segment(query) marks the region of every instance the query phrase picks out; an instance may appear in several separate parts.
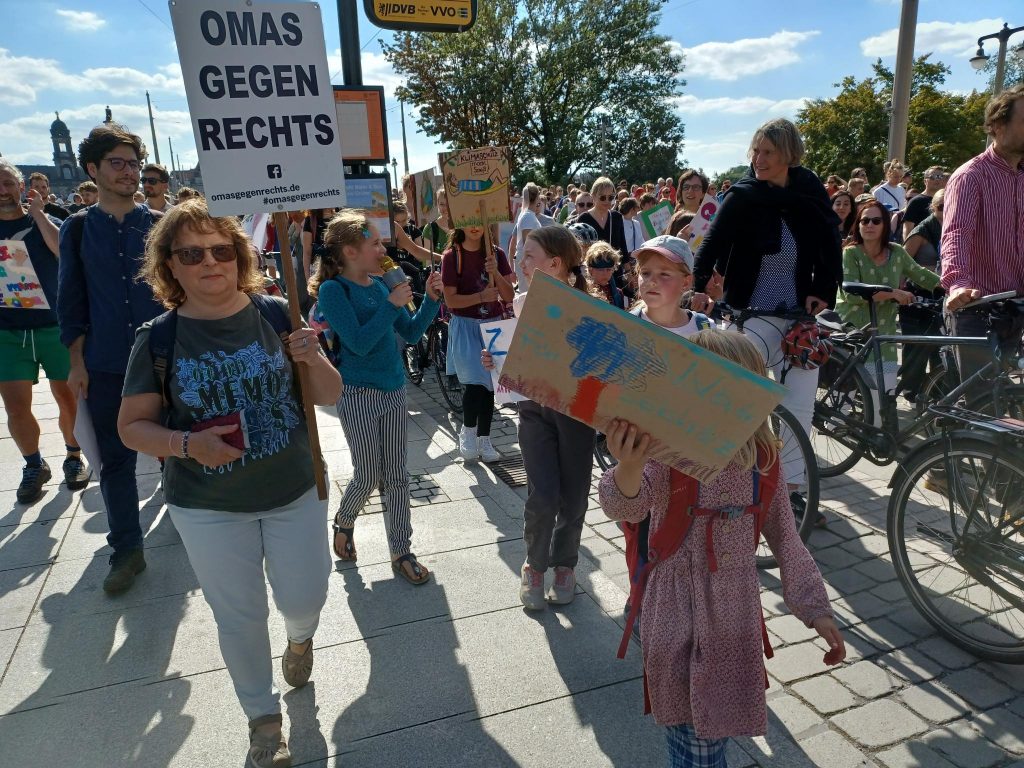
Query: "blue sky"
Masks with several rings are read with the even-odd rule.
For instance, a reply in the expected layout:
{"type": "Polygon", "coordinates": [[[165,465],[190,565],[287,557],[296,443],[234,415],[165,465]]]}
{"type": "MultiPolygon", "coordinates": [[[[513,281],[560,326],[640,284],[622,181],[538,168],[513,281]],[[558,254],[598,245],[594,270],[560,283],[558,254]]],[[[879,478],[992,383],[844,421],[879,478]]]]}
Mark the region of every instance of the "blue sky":
{"type": "MultiPolygon", "coordinates": [[[[866,0],[857,4],[794,0],[783,4],[752,0],[670,0],[659,30],[687,55],[686,87],[677,107],[686,124],[685,159],[711,172],[743,162],[749,137],[758,124],[774,116],[793,116],[805,98],[830,97],[844,75],[867,76],[876,57],[893,66],[900,9],[899,0],[866,0]]],[[[105,107],[151,144],[143,92],[148,88],[154,105],[161,160],[168,165],[168,136],[184,168],[193,166],[196,156],[167,3],[157,0],[0,0],[9,30],[0,43],[0,153],[22,163],[50,163],[51,151],[48,129],[56,109],[70,127],[74,143],[103,118],[105,107]]],[[[930,52],[953,69],[946,87],[962,92],[984,87],[985,79],[968,64],[979,36],[997,31],[1005,20],[1012,26],[1024,26],[1024,4],[1017,0],[921,0],[915,55],[930,52]]],[[[403,172],[399,104],[391,98],[398,79],[382,57],[378,40],[391,35],[369,24],[358,3],[364,82],[386,86],[390,146],[403,172]]],[[[411,106],[406,109],[411,171],[421,170],[435,163],[440,145],[417,130],[411,106]]],[[[327,0],[322,8],[333,82],[341,84],[336,4],[327,0]]],[[[1011,39],[1011,45],[1024,42],[1023,31],[1011,39]]],[[[989,41],[985,51],[994,54],[997,47],[989,41]]]]}

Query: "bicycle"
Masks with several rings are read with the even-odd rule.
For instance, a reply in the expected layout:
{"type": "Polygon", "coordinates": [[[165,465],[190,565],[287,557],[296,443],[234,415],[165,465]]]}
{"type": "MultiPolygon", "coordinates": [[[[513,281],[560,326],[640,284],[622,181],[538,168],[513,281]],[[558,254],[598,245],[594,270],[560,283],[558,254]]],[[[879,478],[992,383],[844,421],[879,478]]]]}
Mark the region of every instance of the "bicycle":
{"type": "Polygon", "coordinates": [[[934,405],[929,408],[942,430],[909,453],[899,465],[890,482],[891,492],[887,514],[887,537],[896,573],[912,604],[944,637],[982,659],[1024,665],[1024,460],[1024,421],[987,415],[951,405],[934,405]]]}
{"type": "Polygon", "coordinates": [[[876,293],[893,290],[888,286],[846,282],[843,291],[867,300],[870,313],[870,324],[849,334],[832,334],[833,358],[821,371],[813,415],[811,440],[816,454],[819,473],[823,477],[839,476],[849,470],[863,457],[882,467],[899,459],[907,441],[925,428],[934,418],[932,407],[925,409],[905,427],[900,428],[895,395],[886,391],[884,385],[877,387],[880,404],[880,425],[874,424],[874,405],[872,389],[862,371],[867,356],[873,356],[875,382],[883,382],[881,345],[907,343],[954,347],[965,346],[989,347],[993,360],[970,377],[943,394],[933,405],[953,406],[963,394],[981,384],[990,384],[992,388],[974,395],[974,409],[993,415],[1024,414],[1024,387],[1005,376],[1000,331],[1007,323],[1015,327],[1016,319],[1024,314],[1024,302],[1013,298],[1014,294],[1000,294],[984,297],[963,308],[985,311],[989,318],[989,333],[984,337],[889,335],[878,333],[876,308],[872,298],[876,293]]]}

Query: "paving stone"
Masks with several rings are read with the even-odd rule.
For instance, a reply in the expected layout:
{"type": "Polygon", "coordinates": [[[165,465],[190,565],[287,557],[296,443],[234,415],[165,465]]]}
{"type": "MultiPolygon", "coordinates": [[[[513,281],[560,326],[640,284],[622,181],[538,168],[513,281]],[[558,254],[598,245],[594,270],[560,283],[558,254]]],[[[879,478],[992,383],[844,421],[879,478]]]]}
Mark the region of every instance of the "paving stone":
{"type": "Polygon", "coordinates": [[[898,580],[894,580],[881,584],[870,591],[872,595],[891,603],[898,603],[906,601],[906,593],[902,585],[898,580]]]}
{"type": "Polygon", "coordinates": [[[897,694],[897,698],[922,717],[934,723],[941,724],[961,718],[971,713],[971,708],[969,704],[957,695],[940,684],[932,682],[928,682],[909,687],[897,694]]]}
{"type": "Polygon", "coordinates": [[[825,582],[838,590],[844,596],[852,595],[863,590],[871,589],[877,586],[877,582],[854,569],[833,570],[824,575],[825,582]]]}
{"type": "Polygon", "coordinates": [[[840,545],[845,550],[855,555],[865,558],[875,555],[889,556],[889,550],[888,543],[885,536],[872,533],[872,535],[866,535],[859,538],[855,538],[840,545]]]}
{"type": "Polygon", "coordinates": [[[877,754],[876,757],[889,768],[958,768],[921,741],[911,741],[893,747],[877,754]]]}
{"type": "Polygon", "coordinates": [[[795,697],[778,691],[768,698],[767,703],[769,709],[796,739],[807,730],[821,723],[821,717],[795,697]]]}
{"type": "Polygon", "coordinates": [[[978,669],[982,670],[1006,685],[1013,688],[1019,692],[1024,693],[1024,666],[984,661],[978,665],[978,669]]]}
{"type": "Polygon", "coordinates": [[[948,669],[954,670],[967,668],[977,663],[977,658],[942,637],[938,636],[924,640],[914,647],[938,662],[948,669]]]}
{"type": "Polygon", "coordinates": [[[766,660],[768,674],[783,683],[787,684],[800,679],[809,677],[819,674],[828,670],[822,659],[825,652],[824,647],[816,642],[806,642],[786,647],[776,651],[773,658],[766,660]]]}
{"type": "Polygon", "coordinates": [[[791,614],[787,614],[767,621],[766,625],[770,632],[781,639],[787,645],[812,639],[818,636],[814,627],[806,627],[804,623],[791,614]]]}
{"type": "Polygon", "coordinates": [[[1015,696],[1014,691],[974,667],[956,672],[944,678],[942,682],[947,687],[958,694],[976,708],[981,709],[988,709],[1005,702],[1015,696]]]}
{"type": "Polygon", "coordinates": [[[876,618],[862,622],[849,631],[866,639],[882,651],[886,651],[902,647],[914,642],[917,638],[904,630],[895,623],[884,618],[876,618]]]}
{"type": "Polygon", "coordinates": [[[933,679],[942,675],[948,671],[943,665],[918,651],[913,646],[880,655],[873,662],[895,672],[915,684],[933,679]]]}
{"type": "Polygon", "coordinates": [[[800,741],[799,745],[817,765],[832,768],[861,768],[875,765],[865,754],[836,731],[828,731],[800,741]]]}
{"type": "Polygon", "coordinates": [[[832,718],[832,723],[839,727],[858,744],[870,748],[885,747],[923,733],[927,730],[927,724],[911,711],[891,699],[887,698],[873,701],[867,704],[837,715],[832,718]]]}
{"type": "Polygon", "coordinates": [[[794,692],[809,703],[820,713],[827,715],[852,707],[857,703],[857,699],[850,691],[830,675],[821,675],[796,683],[792,687],[794,692]]]}
{"type": "Polygon", "coordinates": [[[833,672],[833,676],[861,697],[870,699],[879,697],[899,688],[907,682],[903,678],[870,661],[860,661],[833,672]]]}
{"type": "Polygon", "coordinates": [[[892,563],[886,559],[881,557],[877,557],[864,561],[858,565],[854,566],[854,570],[880,583],[884,583],[896,580],[896,575],[892,563]]]}
{"type": "Polygon", "coordinates": [[[921,739],[924,744],[940,752],[961,768],[989,768],[1006,758],[1004,752],[984,738],[966,722],[960,721],[928,733],[921,739]]]}
{"type": "MultiPolygon", "coordinates": [[[[853,554],[842,548],[833,546],[822,549],[815,548],[814,553],[814,558],[820,569],[826,573],[833,570],[841,570],[859,564],[863,562],[863,558],[853,554]]],[[[813,542],[817,539],[819,532],[815,531],[813,542]]]]}
{"type": "Polygon", "coordinates": [[[937,630],[915,609],[908,605],[904,608],[899,608],[887,614],[887,618],[902,629],[920,639],[937,637],[937,630]]]}
{"type": "Polygon", "coordinates": [[[1014,714],[1010,710],[1003,708],[997,708],[974,716],[969,722],[972,726],[988,739],[996,744],[1004,750],[1015,755],[1024,755],[1024,719],[1014,714]]]}

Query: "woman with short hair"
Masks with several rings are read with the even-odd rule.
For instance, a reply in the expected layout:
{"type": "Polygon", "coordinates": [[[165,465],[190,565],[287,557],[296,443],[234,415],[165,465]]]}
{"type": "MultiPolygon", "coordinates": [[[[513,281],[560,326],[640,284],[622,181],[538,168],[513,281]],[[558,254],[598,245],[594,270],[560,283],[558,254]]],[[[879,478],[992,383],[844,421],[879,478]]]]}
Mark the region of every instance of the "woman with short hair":
{"type": "Polygon", "coordinates": [[[287,327],[287,305],[284,300],[260,295],[263,284],[253,262],[249,242],[235,217],[213,218],[200,198],[174,206],[151,230],[141,275],[169,312],[140,328],[128,365],[118,423],[119,435],[129,449],[166,458],[163,486],[168,509],[217,624],[221,652],[250,729],[249,765],[261,768],[291,765],[283,734],[280,698],[273,682],[265,572],[288,635],[281,662],[284,680],[295,687],[307,684],[313,665],[313,638],[326,597],[331,563],[324,535],[328,501],[319,499],[295,367],[305,366],[309,395],[315,405],[335,404],[341,392],[341,377],[320,351],[315,332],[307,328],[279,334],[279,326],[287,327]]]}

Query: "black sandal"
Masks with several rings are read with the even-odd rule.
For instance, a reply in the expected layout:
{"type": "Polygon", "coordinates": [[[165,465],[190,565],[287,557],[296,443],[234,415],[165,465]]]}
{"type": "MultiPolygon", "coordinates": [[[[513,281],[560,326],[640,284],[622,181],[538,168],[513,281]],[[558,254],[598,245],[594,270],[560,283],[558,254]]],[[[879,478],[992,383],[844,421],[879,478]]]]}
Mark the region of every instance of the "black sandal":
{"type": "Polygon", "coordinates": [[[332,525],[334,533],[332,547],[335,555],[342,561],[350,561],[355,562],[357,559],[357,552],[354,543],[354,527],[345,528],[340,526],[337,517],[332,525]],[[345,545],[339,549],[337,538],[338,534],[343,534],[346,538],[345,545]]]}
{"type": "Polygon", "coordinates": [[[424,567],[419,564],[416,557],[413,553],[408,553],[392,561],[392,568],[395,573],[400,575],[413,585],[421,585],[427,582],[430,577],[430,572],[424,567]],[[414,576],[410,576],[408,571],[402,565],[407,562],[409,563],[414,576]]]}

